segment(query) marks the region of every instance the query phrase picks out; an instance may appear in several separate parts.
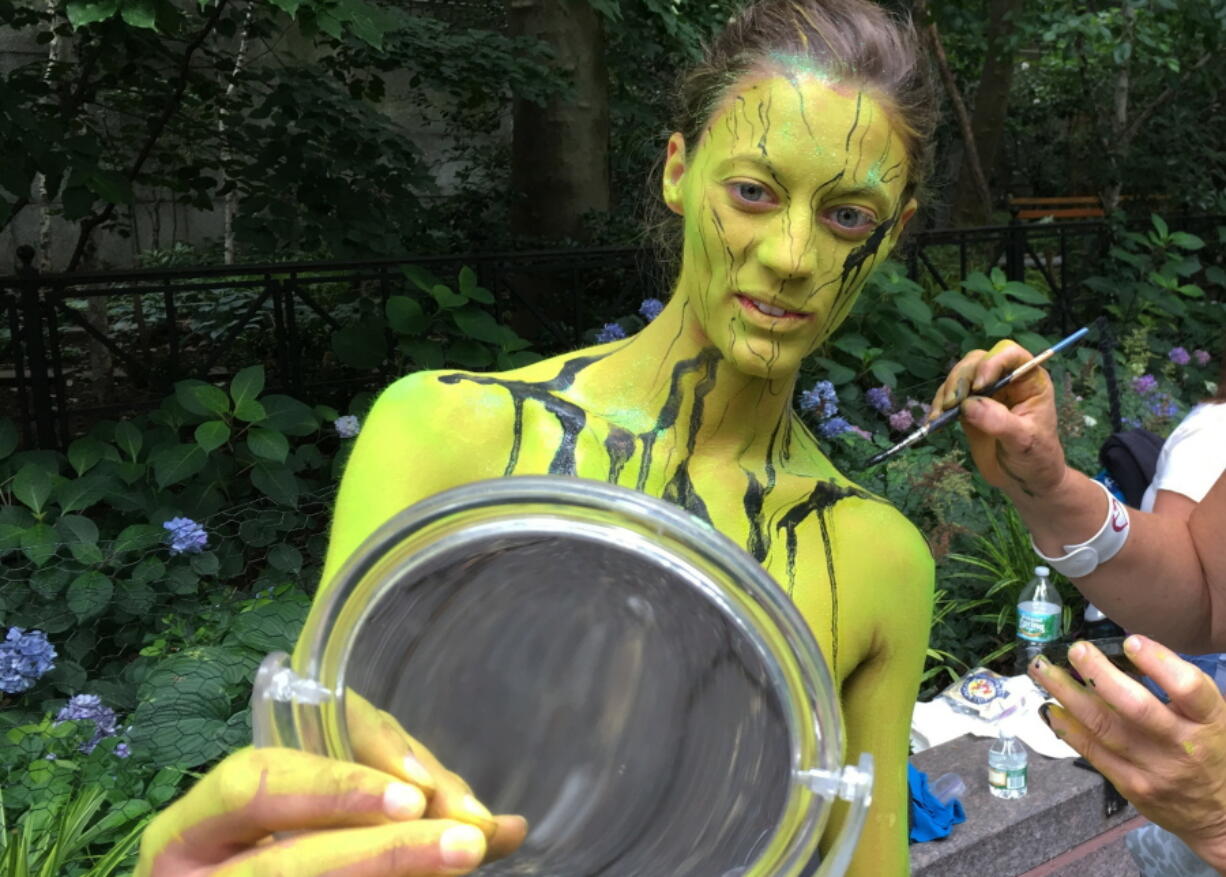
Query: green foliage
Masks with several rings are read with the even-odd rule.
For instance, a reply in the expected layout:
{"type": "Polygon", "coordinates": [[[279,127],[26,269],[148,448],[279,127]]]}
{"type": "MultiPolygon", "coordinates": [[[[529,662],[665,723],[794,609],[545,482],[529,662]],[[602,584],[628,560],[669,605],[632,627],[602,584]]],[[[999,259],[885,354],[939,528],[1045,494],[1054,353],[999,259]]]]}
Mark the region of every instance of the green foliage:
{"type": "Polygon", "coordinates": [[[471,369],[513,369],[541,358],[529,350],[529,343],[507,326],[499,323],[487,308],[495,303],[492,293],[478,285],[475,273],[467,266],[460,270],[454,290],[424,268],[409,266],[402,270],[408,283],[404,293],[389,296],[380,314],[374,301],[361,301],[357,318],[335,332],[331,339],[332,350],[344,364],[361,369],[387,368],[393,375],[416,369],[437,369],[449,366],[471,369]]]}

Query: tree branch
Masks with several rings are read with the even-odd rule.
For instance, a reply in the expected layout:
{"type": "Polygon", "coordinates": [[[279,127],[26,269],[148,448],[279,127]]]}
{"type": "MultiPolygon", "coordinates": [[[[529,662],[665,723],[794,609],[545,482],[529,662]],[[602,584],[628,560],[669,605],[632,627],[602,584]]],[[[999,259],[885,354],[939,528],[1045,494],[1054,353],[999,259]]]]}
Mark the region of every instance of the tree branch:
{"type": "Polygon", "coordinates": [[[1178,81],[1164,90],[1161,94],[1142,109],[1124,131],[1122,139],[1125,144],[1130,143],[1140,129],[1158,109],[1168,103],[1175,95],[1188,81],[1194,73],[1203,67],[1215,56],[1211,53],[1206,53],[1190,68],[1185,71],[1178,81]]]}
{"type": "MultiPolygon", "coordinates": [[[[957,117],[964,145],[964,158],[968,162],[975,187],[984,206],[985,215],[990,215],[992,205],[990,192],[983,169],[973,131],[971,119],[953,76],[945,53],[936,22],[932,20],[924,30],[937,64],[944,86],[957,117]]],[[[926,4],[920,3],[916,10],[922,15],[926,4]]]]}
{"type": "MultiPolygon", "coordinates": [[[[170,120],[180,108],[191,70],[190,64],[192,58],[215,28],[229,0],[218,0],[201,30],[186,46],[180,62],[173,92],[160,116],[151,123],[149,134],[126,176],[130,182],[135,182],[170,120]]],[[[65,271],[71,272],[77,269],[93,231],[111,218],[117,205],[109,202],[101,213],[88,217],[82,221],[79,236],[65,271]]]]}

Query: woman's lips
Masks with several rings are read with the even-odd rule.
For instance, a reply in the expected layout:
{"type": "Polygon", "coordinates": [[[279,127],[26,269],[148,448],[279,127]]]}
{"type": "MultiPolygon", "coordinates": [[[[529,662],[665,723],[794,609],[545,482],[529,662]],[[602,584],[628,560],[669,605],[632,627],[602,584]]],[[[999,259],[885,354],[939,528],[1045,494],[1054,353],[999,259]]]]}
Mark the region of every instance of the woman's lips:
{"type": "Polygon", "coordinates": [[[737,293],[736,297],[744,309],[750,313],[762,317],[766,317],[773,321],[786,320],[802,321],[809,319],[811,315],[782,309],[743,294],[737,293]]]}

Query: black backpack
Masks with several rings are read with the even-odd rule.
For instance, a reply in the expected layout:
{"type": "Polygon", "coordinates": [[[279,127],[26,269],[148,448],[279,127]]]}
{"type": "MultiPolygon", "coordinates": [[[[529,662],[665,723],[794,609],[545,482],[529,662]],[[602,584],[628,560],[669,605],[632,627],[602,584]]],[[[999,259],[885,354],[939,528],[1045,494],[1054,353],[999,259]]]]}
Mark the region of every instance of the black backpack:
{"type": "Polygon", "coordinates": [[[1159,454],[1164,443],[1164,439],[1144,428],[1139,427],[1112,434],[1100,448],[1099,461],[1123,493],[1125,501],[1130,507],[1139,508],[1144,494],[1154,475],[1159,454]]]}

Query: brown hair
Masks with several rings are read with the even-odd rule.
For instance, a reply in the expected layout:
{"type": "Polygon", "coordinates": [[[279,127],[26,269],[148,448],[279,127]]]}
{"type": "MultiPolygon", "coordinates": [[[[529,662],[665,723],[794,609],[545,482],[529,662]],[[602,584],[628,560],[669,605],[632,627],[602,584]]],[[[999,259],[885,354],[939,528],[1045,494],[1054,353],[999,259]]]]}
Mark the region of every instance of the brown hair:
{"type": "MultiPolygon", "coordinates": [[[[833,81],[857,85],[872,95],[890,113],[896,132],[903,138],[910,168],[904,200],[921,188],[931,169],[931,140],[938,118],[937,99],[933,78],[914,26],[908,19],[899,18],[870,0],[755,0],[738,13],[706,49],[700,62],[681,76],[675,92],[672,129],[683,134],[687,149],[693,148],[730,87],[747,74],[800,65],[817,67],[833,81]]],[[[656,209],[655,230],[665,258],[676,259],[680,226],[656,209]]],[[[653,175],[655,194],[651,203],[659,206],[658,173],[653,175]]]]}

